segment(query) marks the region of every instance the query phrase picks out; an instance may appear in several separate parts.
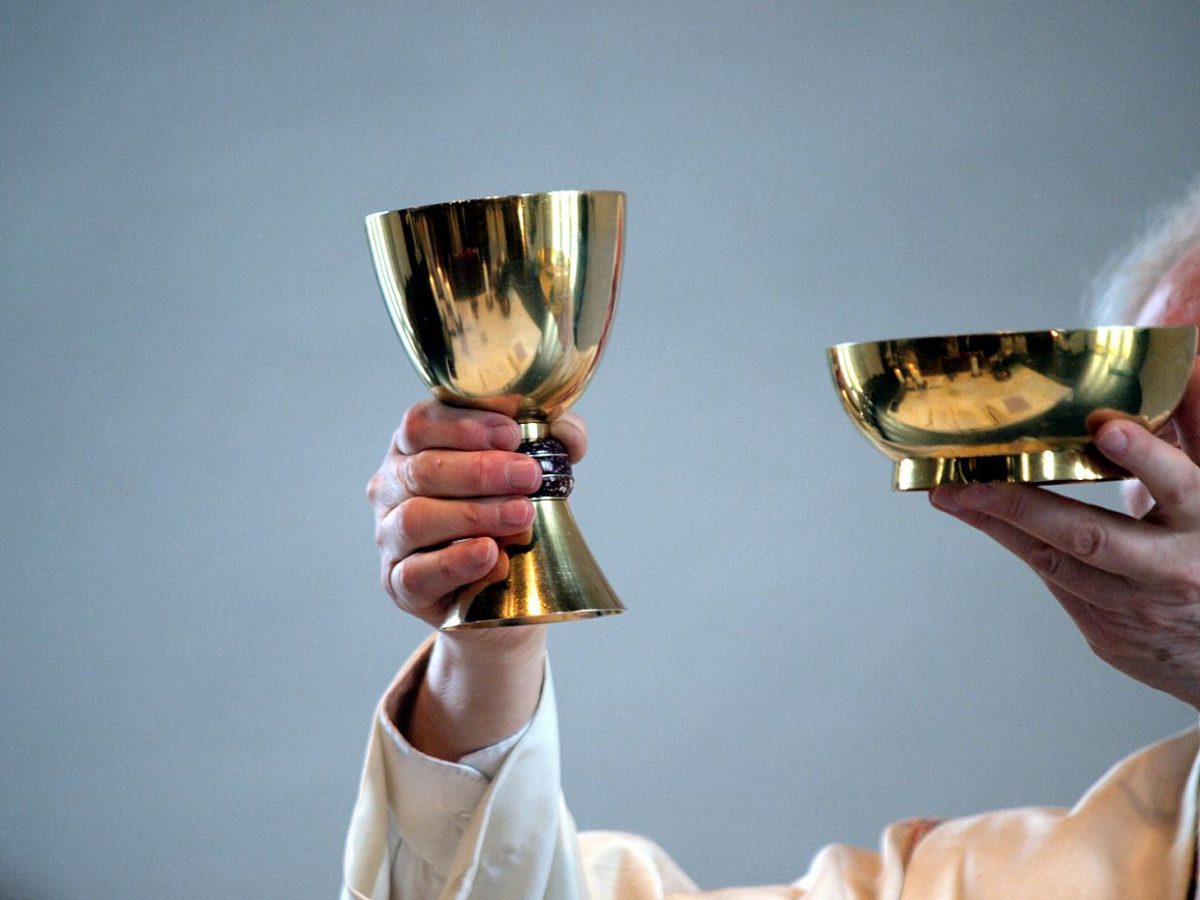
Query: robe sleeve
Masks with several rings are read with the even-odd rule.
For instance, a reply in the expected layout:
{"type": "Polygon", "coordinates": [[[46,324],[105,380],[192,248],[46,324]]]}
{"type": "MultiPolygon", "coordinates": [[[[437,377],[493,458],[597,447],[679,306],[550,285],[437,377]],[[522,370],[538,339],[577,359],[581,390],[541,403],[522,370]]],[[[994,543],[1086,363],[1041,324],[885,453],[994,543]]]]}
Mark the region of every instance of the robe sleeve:
{"type": "Polygon", "coordinates": [[[515,737],[450,764],[419,752],[405,740],[393,723],[394,712],[419,684],[432,642],[428,641],[406,664],[376,710],[366,755],[358,799],[353,812],[345,850],[343,898],[382,900],[523,897],[572,898],[584,896],[576,829],[563,801],[560,778],[557,720],[552,682],[547,665],[539,702],[528,725],[515,737]]]}
{"type": "Polygon", "coordinates": [[[1057,900],[1062,896],[1183,898],[1196,850],[1196,796],[1200,780],[1196,730],[1146,749],[1117,764],[1073,809],[1019,809],[948,821],[912,818],[886,828],[878,852],[834,844],[818,852],[804,877],[788,885],[749,887],[702,893],[659,846],[644,838],[618,832],[578,833],[562,797],[555,695],[548,665],[536,711],[523,732],[452,764],[429,757],[410,746],[393,724],[395,711],[419,683],[430,646],[427,642],[401,672],[376,711],[345,851],[342,900],[498,900],[504,898],[559,900],[680,900],[686,898],[821,900],[879,900],[898,897],[1057,900]]]}

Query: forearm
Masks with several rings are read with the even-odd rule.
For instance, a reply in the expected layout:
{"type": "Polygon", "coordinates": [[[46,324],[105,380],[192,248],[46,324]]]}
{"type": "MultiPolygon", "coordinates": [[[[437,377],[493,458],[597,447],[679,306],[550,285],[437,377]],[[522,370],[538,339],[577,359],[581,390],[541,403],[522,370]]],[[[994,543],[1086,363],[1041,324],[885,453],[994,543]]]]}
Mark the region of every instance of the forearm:
{"type": "Polygon", "coordinates": [[[413,746],[430,756],[454,762],[468,753],[497,742],[519,730],[530,719],[536,707],[542,686],[545,651],[545,626],[516,627],[439,634],[432,651],[426,672],[405,719],[396,723],[413,746]]]}

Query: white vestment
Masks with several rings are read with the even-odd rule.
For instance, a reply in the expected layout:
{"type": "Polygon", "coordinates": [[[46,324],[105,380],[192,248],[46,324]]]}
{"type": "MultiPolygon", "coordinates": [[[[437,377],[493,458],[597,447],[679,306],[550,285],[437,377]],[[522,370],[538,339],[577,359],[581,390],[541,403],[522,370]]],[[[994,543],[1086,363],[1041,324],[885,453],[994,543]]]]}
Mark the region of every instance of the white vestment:
{"type": "Polygon", "coordinates": [[[415,687],[427,661],[428,642],[401,671],[377,710],[345,851],[343,899],[400,900],[471,898],[475,900],[570,900],[656,900],[660,898],[795,898],[799,900],[941,900],[966,897],[993,900],[1061,900],[1065,898],[1187,900],[1195,856],[1198,735],[1195,729],[1137,752],[1111,768],[1070,810],[1027,807],[938,822],[923,819],[898,822],[885,829],[878,852],[834,844],[819,851],[804,876],[792,884],[702,892],[657,845],[639,836],[610,832],[578,833],[561,795],[556,706],[548,669],[537,711],[522,733],[454,764],[433,759],[412,748],[393,725],[394,712],[415,687]]]}

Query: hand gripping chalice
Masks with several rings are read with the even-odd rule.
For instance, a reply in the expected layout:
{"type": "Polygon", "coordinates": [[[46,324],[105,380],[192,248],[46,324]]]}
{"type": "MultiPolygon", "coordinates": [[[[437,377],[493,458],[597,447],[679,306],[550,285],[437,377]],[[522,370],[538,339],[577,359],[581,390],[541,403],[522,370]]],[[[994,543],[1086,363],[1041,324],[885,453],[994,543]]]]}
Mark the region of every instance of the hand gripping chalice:
{"type": "Polygon", "coordinates": [[[530,531],[500,542],[510,561],[507,579],[487,586],[473,585],[458,590],[442,630],[517,625],[585,618],[621,612],[623,608],[585,544],[566,501],[574,482],[564,445],[550,437],[549,423],[576,400],[596,368],[610,329],[621,271],[625,197],[621,192],[563,191],[461,201],[373,214],[365,220],[375,268],[390,318],[412,362],[437,399],[449,404],[501,412],[518,420],[523,440],[519,450],[538,460],[544,474],[541,488],[533,497],[534,516],[530,531]]]}

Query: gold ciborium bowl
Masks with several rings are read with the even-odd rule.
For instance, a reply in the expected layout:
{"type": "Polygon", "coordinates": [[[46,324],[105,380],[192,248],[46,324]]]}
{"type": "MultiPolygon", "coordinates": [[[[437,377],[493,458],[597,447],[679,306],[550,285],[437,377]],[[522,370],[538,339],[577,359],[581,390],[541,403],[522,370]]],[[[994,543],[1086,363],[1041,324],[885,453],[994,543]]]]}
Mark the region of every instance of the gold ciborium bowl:
{"type": "Polygon", "coordinates": [[[1101,327],[1088,329],[990,333],[838,344],[827,351],[833,377],[845,409],[858,429],[893,462],[895,490],[925,490],[941,485],[993,482],[1057,483],[1109,480],[1130,477],[1096,450],[1090,435],[1109,417],[1133,418],[1155,430],[1167,421],[1182,397],[1197,351],[1197,327],[1101,327]]]}
{"type": "Polygon", "coordinates": [[[526,624],[584,618],[620,612],[624,609],[584,543],[566,501],[574,481],[564,445],[550,437],[549,423],[576,400],[592,376],[606,342],[614,313],[622,263],[625,196],[614,191],[562,191],[466,200],[368,215],[366,225],[375,268],[391,321],[414,366],[435,397],[448,404],[503,412],[519,421],[523,442],[519,449],[535,459],[543,470],[542,488],[533,496],[534,518],[530,531],[500,542],[510,561],[506,580],[489,585],[472,585],[457,592],[443,630],[526,624]]]}

